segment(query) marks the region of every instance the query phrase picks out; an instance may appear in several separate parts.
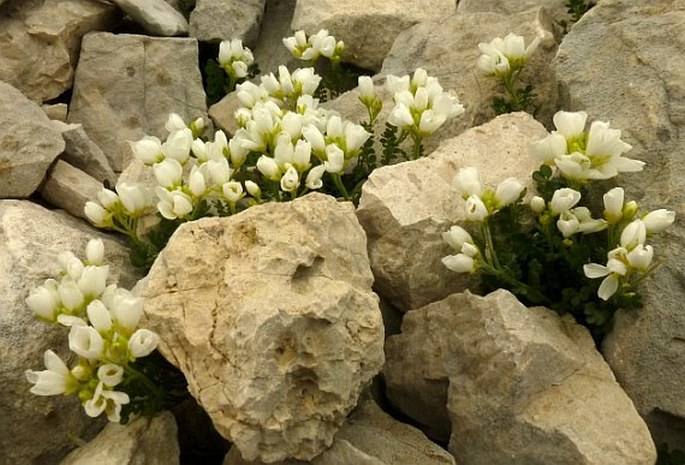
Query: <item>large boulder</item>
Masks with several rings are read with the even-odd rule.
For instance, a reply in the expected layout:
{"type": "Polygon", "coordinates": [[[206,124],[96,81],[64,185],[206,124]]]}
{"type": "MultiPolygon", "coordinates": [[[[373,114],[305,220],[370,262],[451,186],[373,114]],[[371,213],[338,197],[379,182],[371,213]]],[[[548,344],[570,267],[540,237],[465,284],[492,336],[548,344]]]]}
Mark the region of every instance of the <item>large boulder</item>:
{"type": "Polygon", "coordinates": [[[371,290],[373,279],[367,257],[365,235],[354,215],[353,205],[319,194],[312,194],[289,203],[269,203],[228,218],[208,218],[180,226],[150,270],[148,286],[143,292],[150,327],[161,335],[160,352],[186,375],[190,391],[212,419],[218,431],[237,446],[245,459],[270,462],[291,458],[309,460],[327,448],[363,389],[383,364],[383,328],[377,297],[371,290]]]}
{"type": "Polygon", "coordinates": [[[387,301],[403,311],[420,307],[472,286],[474,282],[470,275],[454,273],[442,265],[441,258],[452,253],[441,235],[453,225],[466,218],[463,202],[451,182],[459,169],[469,166],[478,167],[484,186],[493,188],[505,178],[515,177],[532,189],[532,172],[539,167],[528,154],[528,145],[548,134],[542,125],[524,112],[501,116],[488,123],[445,141],[427,157],[375,170],[364,185],[357,215],[368,236],[370,261],[376,281],[375,288],[387,301]]]}
{"type": "Polygon", "coordinates": [[[74,396],[39,397],[29,392],[31,385],[23,375],[26,369],[43,370],[43,353],[50,348],[63,357],[70,353],[67,344],[67,331],[62,327],[49,325],[34,318],[24,301],[32,289],[60,273],[56,257],[61,252],[69,250],[82,257],[87,240],[98,237],[104,239],[106,254],[105,259],[110,265],[110,278],[126,288],[133,286],[139,277],[129,262],[127,247],[70,216],[51,211],[28,201],[4,200],[0,202],[0,244],[2,260],[0,264],[0,300],[3,310],[0,314],[0,351],[3,355],[0,364],[0,382],[3,394],[0,398],[0,454],[3,463],[14,464],[51,465],[57,463],[74,445],[70,435],[87,440],[104,424],[85,415],[78,399],[74,396]]]}
{"type": "Polygon", "coordinates": [[[264,14],[266,0],[197,0],[195,7],[190,15],[190,36],[204,42],[218,42],[222,40],[241,39],[245,45],[251,47],[255,45],[260,34],[261,21],[264,14]]]}
{"type": "Polygon", "coordinates": [[[58,97],[71,87],[81,39],[84,34],[93,30],[105,29],[113,23],[116,17],[116,8],[105,2],[96,2],[88,0],[46,0],[40,1],[15,1],[5,6],[6,14],[0,14],[0,80],[7,82],[19,89],[28,97],[38,103],[58,97]]]}
{"type": "Polygon", "coordinates": [[[65,143],[58,131],[52,127],[47,116],[37,104],[31,101],[19,91],[10,85],[0,81],[0,177],[3,181],[0,185],[0,198],[17,198],[28,197],[38,188],[50,166],[65,148],[65,143]]]}
{"type": "Polygon", "coordinates": [[[508,291],[499,290],[483,297],[465,293],[452,295],[443,300],[405,314],[401,334],[388,338],[386,349],[388,359],[385,370],[389,399],[422,424],[433,425],[434,431],[451,429],[448,448],[461,462],[473,465],[654,465],[656,458],[656,451],[648,430],[631,401],[616,381],[610,369],[597,350],[587,329],[543,307],[527,308],[508,291]]]}
{"type": "Polygon", "coordinates": [[[198,117],[206,117],[206,101],[198,64],[197,40],[184,38],[153,38],[139,35],[100,33],[91,33],[84,37],[78,66],[76,72],[68,121],[81,123],[87,134],[104,152],[114,170],[120,173],[133,157],[128,141],[136,141],[148,134],[162,137],[166,135],[164,126],[170,112],[178,113],[187,123],[198,117]]]}
{"type": "MultiPolygon", "coordinates": [[[[670,229],[649,241],[654,245],[656,255],[666,262],[643,287],[644,309],[634,312],[618,312],[612,334],[604,342],[603,351],[617,378],[651,426],[680,418],[680,425],[672,429],[678,432],[680,447],[685,449],[685,399],[682,388],[685,383],[685,314],[682,310],[685,293],[682,277],[682,265],[685,260],[684,236],[685,196],[685,71],[685,3],[660,0],[645,3],[637,0],[607,0],[600,2],[577,23],[565,38],[555,62],[565,109],[587,111],[591,120],[601,119],[622,130],[622,138],[634,146],[628,155],[647,162],[643,172],[636,175],[623,175],[620,181],[630,198],[636,199],[644,209],[666,208],[676,210],[676,222],[670,229]]],[[[667,439],[653,428],[657,442],[667,439]]]]}
{"type": "Polygon", "coordinates": [[[164,0],[112,0],[113,2],[146,30],[153,34],[163,36],[174,36],[184,34],[188,32],[188,23],[184,16],[168,3],[164,0]]]}
{"type": "Polygon", "coordinates": [[[566,4],[569,0],[521,0],[514,2],[506,0],[460,0],[457,7],[457,13],[464,14],[482,12],[489,12],[510,15],[518,13],[541,6],[545,8],[556,21],[567,20],[567,9],[566,4]]]}
{"type": "Polygon", "coordinates": [[[371,2],[364,0],[349,0],[332,2],[327,0],[297,0],[291,26],[293,30],[303,29],[310,35],[321,29],[327,29],[329,33],[345,43],[345,53],[342,59],[364,68],[377,71],[380,67],[398,34],[415,24],[425,21],[435,20],[453,14],[456,6],[454,0],[425,0],[421,2],[410,0],[391,0],[379,2],[371,2]]]}

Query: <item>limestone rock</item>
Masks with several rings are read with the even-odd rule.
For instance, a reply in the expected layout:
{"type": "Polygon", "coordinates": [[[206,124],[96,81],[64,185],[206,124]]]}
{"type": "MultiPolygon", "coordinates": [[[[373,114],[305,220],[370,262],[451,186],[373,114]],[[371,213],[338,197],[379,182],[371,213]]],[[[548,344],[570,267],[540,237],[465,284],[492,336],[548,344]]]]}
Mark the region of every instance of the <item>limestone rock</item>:
{"type": "Polygon", "coordinates": [[[40,397],[29,393],[30,384],[25,380],[24,371],[28,369],[43,370],[43,352],[49,348],[64,357],[68,354],[67,333],[64,328],[48,325],[34,319],[24,301],[30,291],[50,277],[56,276],[60,270],[56,258],[60,252],[70,250],[81,257],[88,239],[99,237],[105,241],[106,259],[110,265],[110,277],[123,287],[130,288],[140,277],[130,264],[127,248],[107,235],[94,230],[83,222],[66,215],[51,211],[27,201],[3,200],[0,204],[0,243],[2,260],[0,264],[0,300],[3,310],[0,314],[0,351],[3,355],[0,364],[0,382],[3,394],[0,399],[0,456],[7,464],[56,464],[73,446],[70,434],[88,441],[105,423],[86,416],[78,400],[73,396],[40,397]]]}
{"type": "Polygon", "coordinates": [[[311,459],[331,444],[338,429],[355,405],[361,390],[379,370],[383,362],[383,326],[377,298],[371,290],[373,279],[368,263],[365,236],[355,217],[351,204],[336,202],[332,197],[314,193],[289,203],[269,203],[228,218],[209,218],[181,225],[151,268],[147,288],[143,293],[150,327],[161,335],[160,351],[186,375],[190,391],[212,419],[218,431],[237,446],[246,459],[271,462],[288,458],[311,459]]]}
{"type": "Polygon", "coordinates": [[[521,0],[514,2],[503,0],[460,0],[457,7],[458,14],[466,14],[482,12],[489,12],[510,15],[526,11],[527,10],[542,6],[549,12],[551,16],[557,20],[566,19],[568,15],[566,6],[567,0],[521,0]]]}
{"type": "Polygon", "coordinates": [[[107,28],[115,19],[115,9],[106,2],[96,2],[88,0],[46,0],[38,2],[22,1],[9,3],[7,15],[0,15],[0,79],[21,90],[26,96],[35,101],[42,102],[59,96],[71,87],[74,69],[82,36],[88,31],[107,28]]]}
{"type": "Polygon", "coordinates": [[[436,20],[455,13],[455,2],[451,0],[425,0],[421,2],[410,0],[395,0],[379,2],[371,2],[364,0],[349,0],[332,2],[327,0],[297,0],[291,27],[294,30],[304,29],[308,34],[313,34],[322,29],[327,29],[329,33],[345,43],[345,52],[343,60],[364,68],[376,71],[379,70],[394,41],[402,31],[420,22],[436,20]]]}
{"type": "MultiPolygon", "coordinates": [[[[456,294],[405,315],[401,334],[388,339],[386,348],[388,359],[385,370],[390,399],[402,407],[417,396],[433,405],[424,404],[424,421],[430,408],[446,410],[451,426],[449,450],[464,463],[481,465],[654,465],[656,458],[656,451],[648,430],[631,401],[617,383],[607,364],[596,350],[589,332],[581,326],[543,307],[526,308],[509,291],[499,290],[483,298],[469,293],[456,294]],[[422,384],[430,389],[442,384],[446,397],[429,399],[421,390],[422,384]]],[[[421,408],[414,403],[413,410],[421,408]]]]}
{"type": "Polygon", "coordinates": [[[86,202],[95,200],[97,194],[103,187],[102,183],[77,168],[62,160],[58,160],[48,173],[46,180],[41,186],[40,191],[42,198],[49,202],[50,204],[62,209],[77,217],[87,219],[84,213],[84,209],[86,202]]]}
{"type": "Polygon", "coordinates": [[[120,173],[133,157],[127,141],[135,141],[147,134],[165,137],[164,125],[170,112],[175,112],[187,121],[200,117],[206,118],[206,101],[198,64],[197,42],[193,39],[173,38],[153,38],[136,35],[100,33],[91,33],[84,37],[80,59],[76,72],[68,122],[81,122],[87,134],[105,153],[113,170],[120,173]]]}
{"type": "Polygon", "coordinates": [[[685,445],[685,397],[681,394],[685,380],[685,315],[682,310],[685,293],[682,283],[682,265],[685,260],[685,251],[683,247],[685,206],[685,171],[682,161],[685,157],[685,57],[681,52],[685,46],[685,2],[660,0],[647,3],[628,0],[606,0],[591,9],[564,39],[556,61],[557,77],[560,83],[564,109],[588,111],[589,120],[610,121],[612,126],[622,130],[622,139],[634,146],[627,156],[647,162],[642,173],[621,175],[620,184],[626,188],[626,197],[637,200],[643,209],[668,208],[676,211],[676,222],[670,229],[648,241],[654,246],[655,254],[666,261],[643,287],[644,308],[634,313],[618,313],[613,334],[604,342],[603,351],[617,378],[642,414],[652,423],[665,420],[659,416],[680,418],[680,441],[685,445]]]}
{"type": "Polygon", "coordinates": [[[68,106],[64,103],[59,103],[55,104],[44,104],[40,106],[46,114],[50,120],[55,120],[61,122],[65,122],[67,117],[68,110],[68,106]]]}
{"type": "MultiPolygon", "coordinates": [[[[368,465],[455,465],[455,460],[450,454],[431,442],[417,429],[397,421],[382,411],[373,400],[368,399],[361,402],[337,434],[333,445],[311,461],[311,465],[340,465],[345,464],[368,465]]],[[[248,462],[243,460],[236,448],[231,448],[223,465],[262,465],[264,462],[248,462]]],[[[278,461],[271,465],[297,465],[305,462],[295,460],[278,461]]]]}
{"type": "Polygon", "coordinates": [[[530,116],[523,112],[501,116],[488,123],[445,141],[431,155],[418,160],[380,168],[373,172],[363,187],[357,215],[367,234],[369,255],[375,278],[375,288],[389,302],[402,311],[417,308],[469,287],[474,283],[469,275],[454,273],[441,264],[441,258],[450,253],[449,247],[442,238],[442,233],[456,223],[465,219],[463,203],[452,185],[453,178],[459,169],[469,166],[478,167],[484,185],[494,187],[507,177],[515,177],[532,189],[531,173],[539,167],[528,154],[527,148],[530,143],[545,136],[545,129],[530,116]]]}
{"type": "Polygon", "coordinates": [[[112,186],[116,183],[116,176],[102,150],[93,142],[89,138],[81,124],[64,124],[60,121],[52,121],[51,124],[60,131],[65,143],[64,153],[61,158],[65,161],[88,174],[102,183],[112,186]]]}
{"type": "Polygon", "coordinates": [[[175,9],[164,0],[111,0],[116,5],[147,31],[153,34],[163,36],[174,36],[184,34],[188,32],[188,23],[181,13],[175,9]]]}
{"type": "Polygon", "coordinates": [[[50,165],[66,146],[59,132],[53,129],[47,116],[38,105],[28,99],[19,91],[10,85],[0,81],[0,177],[3,181],[0,185],[0,198],[27,197],[37,189],[50,165]]]}
{"type": "Polygon", "coordinates": [[[139,417],[127,425],[109,423],[100,434],[87,444],[71,452],[59,465],[176,465],[180,463],[180,452],[176,436],[177,432],[176,423],[172,414],[168,412],[163,412],[152,419],[139,417]]]}
{"type": "Polygon", "coordinates": [[[234,135],[239,128],[235,115],[235,111],[239,109],[242,105],[237,97],[236,92],[231,92],[209,108],[208,113],[212,121],[217,128],[223,130],[227,136],[234,135]]]}
{"type": "Polygon", "coordinates": [[[444,89],[453,91],[465,108],[464,114],[447,122],[434,134],[437,138],[444,139],[458,134],[471,127],[480,125],[496,116],[492,106],[492,97],[504,95],[504,90],[497,80],[483,75],[476,63],[480,54],[478,43],[489,42],[496,37],[503,37],[512,32],[523,36],[527,45],[537,36],[541,38],[541,43],[520,75],[519,84],[533,84],[535,94],[533,102],[536,118],[549,128],[556,109],[557,90],[553,72],[550,65],[557,48],[553,33],[552,21],[542,8],[513,15],[490,13],[455,14],[433,21],[423,23],[406,30],[399,35],[383,64],[381,74],[403,75],[413,73],[415,69],[421,67],[427,70],[428,74],[437,78],[444,89]]]}
{"type": "Polygon", "coordinates": [[[222,40],[242,39],[245,45],[251,47],[256,43],[259,36],[261,22],[265,7],[266,0],[197,0],[196,5],[190,15],[190,36],[205,42],[218,42],[222,40]]]}
{"type": "Polygon", "coordinates": [[[258,40],[253,50],[255,61],[259,66],[262,74],[277,73],[279,65],[285,65],[292,70],[303,66],[304,62],[293,57],[283,44],[282,39],[292,35],[291,24],[295,7],[297,0],[266,0],[262,25],[258,40]]]}

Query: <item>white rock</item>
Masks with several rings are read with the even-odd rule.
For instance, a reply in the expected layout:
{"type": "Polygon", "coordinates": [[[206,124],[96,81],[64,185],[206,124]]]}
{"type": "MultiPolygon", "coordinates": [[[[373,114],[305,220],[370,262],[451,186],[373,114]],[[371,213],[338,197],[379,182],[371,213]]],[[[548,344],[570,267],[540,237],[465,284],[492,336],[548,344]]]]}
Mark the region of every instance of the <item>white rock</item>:
{"type": "Polygon", "coordinates": [[[87,219],[84,212],[86,202],[95,200],[97,193],[103,188],[102,183],[77,168],[62,160],[58,160],[48,173],[45,182],[41,185],[40,190],[41,196],[52,205],[62,209],[77,217],[87,219]]]}
{"type": "Polygon", "coordinates": [[[164,0],[111,0],[116,5],[150,33],[162,36],[174,36],[184,34],[188,32],[188,23],[181,13],[175,9],[164,0]]]}
{"type": "Polygon", "coordinates": [[[190,36],[205,42],[217,42],[222,40],[241,39],[246,46],[253,47],[259,36],[261,22],[265,7],[266,0],[197,0],[196,5],[190,15],[190,36]]]}
{"type": "Polygon", "coordinates": [[[232,217],[203,219],[180,226],[150,270],[145,307],[151,328],[161,335],[160,351],[186,375],[190,391],[207,412],[220,433],[236,445],[246,459],[271,462],[291,458],[309,460],[329,446],[348,412],[352,410],[362,389],[379,370],[383,362],[383,327],[377,297],[371,290],[373,279],[368,263],[364,233],[354,215],[352,205],[321,194],[311,194],[290,203],[272,203],[254,207],[232,217]]]}

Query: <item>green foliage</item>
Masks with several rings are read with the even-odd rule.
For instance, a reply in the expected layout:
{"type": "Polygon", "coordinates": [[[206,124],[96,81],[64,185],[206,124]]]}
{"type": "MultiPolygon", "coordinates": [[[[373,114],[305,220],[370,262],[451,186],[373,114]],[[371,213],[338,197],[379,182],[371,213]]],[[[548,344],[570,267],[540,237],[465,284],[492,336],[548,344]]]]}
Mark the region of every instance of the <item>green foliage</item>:
{"type": "Polygon", "coordinates": [[[209,58],[206,62],[204,67],[205,89],[208,105],[212,105],[220,100],[226,95],[234,90],[238,84],[259,74],[260,70],[257,64],[253,64],[248,67],[248,77],[235,80],[229,76],[215,59],[209,58]]]}
{"type": "Polygon", "coordinates": [[[382,152],[381,165],[389,165],[395,162],[399,157],[407,157],[406,152],[401,147],[402,142],[406,139],[408,133],[401,133],[397,127],[389,123],[386,123],[385,128],[380,139],[382,146],[382,152]]]}
{"type": "Polygon", "coordinates": [[[532,99],[534,95],[532,85],[528,85],[523,89],[519,89],[505,97],[499,96],[493,97],[492,107],[495,111],[497,115],[520,111],[525,111],[529,110],[532,104],[532,99]]]}
{"type": "Polygon", "coordinates": [[[570,19],[557,20],[555,23],[561,30],[562,35],[565,35],[570,27],[575,23],[588,11],[595,5],[595,2],[583,0],[568,0],[565,4],[567,9],[567,13],[571,16],[570,19]]]}
{"type": "Polygon", "coordinates": [[[685,452],[678,450],[670,450],[670,449],[667,443],[662,443],[657,449],[658,457],[656,465],[685,465],[685,452]]]}
{"type": "Polygon", "coordinates": [[[180,11],[185,18],[189,20],[190,14],[194,9],[196,5],[196,0],[179,0],[179,7],[180,11]]]}
{"type": "Polygon", "coordinates": [[[314,65],[317,71],[322,77],[321,83],[314,96],[318,98],[323,102],[334,99],[343,93],[356,87],[358,77],[362,75],[368,75],[367,71],[350,64],[332,61],[323,56],[318,59],[314,65]]]}

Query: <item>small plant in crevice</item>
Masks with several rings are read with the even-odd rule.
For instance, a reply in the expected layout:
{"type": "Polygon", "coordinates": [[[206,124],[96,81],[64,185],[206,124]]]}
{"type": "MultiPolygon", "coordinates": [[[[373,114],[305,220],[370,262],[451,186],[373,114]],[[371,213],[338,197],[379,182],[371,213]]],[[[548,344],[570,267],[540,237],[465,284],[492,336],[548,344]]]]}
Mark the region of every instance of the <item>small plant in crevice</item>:
{"type": "Polygon", "coordinates": [[[216,103],[227,94],[234,91],[237,85],[258,75],[260,71],[258,65],[254,62],[254,58],[251,50],[243,45],[240,39],[222,41],[219,46],[217,59],[209,58],[205,61],[204,70],[205,90],[207,97],[208,104],[216,103]]]}
{"type": "Polygon", "coordinates": [[[578,21],[579,21],[582,16],[594,6],[595,6],[596,2],[583,0],[569,0],[564,4],[570,17],[569,19],[564,19],[555,21],[555,25],[560,29],[562,35],[567,34],[570,27],[578,21]]]}
{"type": "Polygon", "coordinates": [[[478,44],[481,54],[478,60],[478,67],[488,76],[498,79],[505,91],[505,96],[494,96],[492,106],[497,115],[518,111],[527,111],[534,113],[532,107],[533,89],[532,85],[519,86],[517,82],[521,73],[533,52],[537,49],[540,40],[537,36],[526,48],[523,37],[510,33],[503,39],[498,37],[487,43],[483,42],[478,44]]]}

